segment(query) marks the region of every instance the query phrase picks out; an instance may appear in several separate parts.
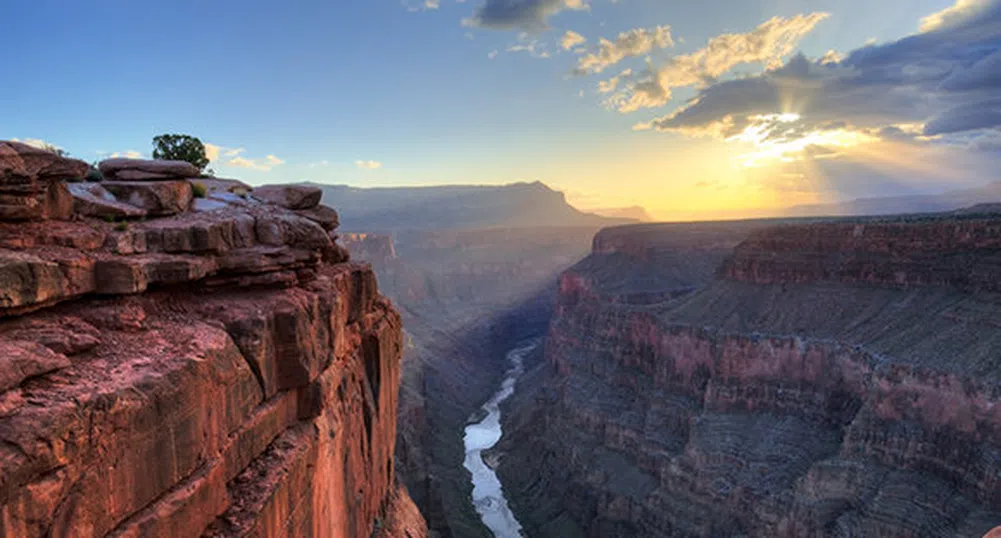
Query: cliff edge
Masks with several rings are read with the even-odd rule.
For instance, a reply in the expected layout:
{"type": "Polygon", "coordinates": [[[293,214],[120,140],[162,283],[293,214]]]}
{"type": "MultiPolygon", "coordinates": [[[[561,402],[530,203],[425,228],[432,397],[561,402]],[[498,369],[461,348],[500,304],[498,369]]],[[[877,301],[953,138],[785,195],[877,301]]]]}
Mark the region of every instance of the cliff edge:
{"type": "Polygon", "coordinates": [[[117,160],[101,164],[105,182],[78,182],[90,169],[86,164],[12,142],[0,142],[0,535],[8,537],[61,536],[312,536],[316,537],[427,536],[423,521],[394,475],[397,395],[402,344],[400,316],[379,293],[371,267],[351,262],[336,241],[337,212],[319,205],[318,189],[272,186],[253,190],[233,180],[192,179],[183,163],[117,160]]]}
{"type": "Polygon", "coordinates": [[[1001,303],[996,292],[1001,269],[1001,223],[997,215],[939,216],[775,224],[751,223],[719,233],[725,224],[624,228],[600,234],[593,255],[564,274],[542,361],[518,390],[498,453],[500,475],[520,521],[532,536],[685,537],[708,536],[883,537],[982,536],[1001,521],[1001,394],[996,385],[1001,376],[1001,303]]]}

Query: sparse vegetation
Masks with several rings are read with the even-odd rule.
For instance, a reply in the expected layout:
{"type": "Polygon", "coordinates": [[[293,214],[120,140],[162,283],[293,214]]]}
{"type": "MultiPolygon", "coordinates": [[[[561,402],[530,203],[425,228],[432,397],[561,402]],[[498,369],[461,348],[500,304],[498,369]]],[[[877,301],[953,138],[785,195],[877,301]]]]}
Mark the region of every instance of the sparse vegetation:
{"type": "Polygon", "coordinates": [[[208,187],[204,183],[200,182],[191,182],[193,193],[194,198],[205,198],[208,192],[208,187]]]}
{"type": "Polygon", "coordinates": [[[115,230],[121,232],[127,231],[129,228],[129,224],[130,223],[122,221],[124,222],[118,222],[114,227],[115,230]]]}
{"type": "Polygon", "coordinates": [[[160,160],[175,160],[186,161],[197,167],[200,171],[204,171],[209,162],[204,144],[196,137],[183,134],[165,134],[153,138],[153,159],[160,160]]]}
{"type": "Polygon", "coordinates": [[[98,167],[98,162],[92,163],[85,179],[86,181],[91,182],[100,182],[104,180],[103,174],[100,171],[98,167]]]}

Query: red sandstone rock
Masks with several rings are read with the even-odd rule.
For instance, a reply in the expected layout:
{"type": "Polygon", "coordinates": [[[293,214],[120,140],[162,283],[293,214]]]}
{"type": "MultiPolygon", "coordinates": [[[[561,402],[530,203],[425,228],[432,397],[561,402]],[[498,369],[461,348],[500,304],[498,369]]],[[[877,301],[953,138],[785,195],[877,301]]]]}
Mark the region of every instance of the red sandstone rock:
{"type": "Polygon", "coordinates": [[[38,343],[27,341],[0,341],[0,393],[18,386],[26,379],[71,366],[69,360],[63,355],[54,352],[38,343]]]}
{"type": "Polygon", "coordinates": [[[318,205],[309,209],[301,209],[294,211],[299,215],[319,224],[325,230],[329,232],[335,229],[339,226],[339,218],[338,213],[333,209],[322,205],[318,205]]]}
{"type": "Polygon", "coordinates": [[[419,532],[421,522],[396,485],[393,460],[402,336],[399,315],[379,296],[370,267],[322,261],[333,242],[321,226],[285,209],[258,205],[130,223],[125,229],[98,220],[0,225],[0,329],[0,536],[15,538],[49,536],[307,536],[338,538],[369,538],[384,520],[398,521],[405,532],[419,532]],[[94,292],[111,296],[91,301],[94,292]]]}
{"type": "Polygon", "coordinates": [[[73,208],[75,213],[83,216],[101,218],[136,218],[145,216],[148,212],[144,209],[120,202],[99,183],[76,183],[68,186],[74,200],[73,208]]]}
{"type": "Polygon", "coordinates": [[[62,157],[52,152],[30,146],[22,143],[10,141],[0,141],[0,184],[4,185],[17,184],[28,184],[35,180],[47,183],[51,181],[81,179],[86,176],[90,168],[88,164],[79,160],[62,157]]]}
{"type": "Polygon", "coordinates": [[[101,186],[111,193],[120,201],[141,209],[153,216],[165,216],[185,212],[190,208],[194,196],[190,182],[183,180],[181,181],[157,181],[153,182],[135,181],[102,181],[101,186]]]}
{"type": "Polygon", "coordinates": [[[302,210],[314,208],[318,205],[322,196],[322,190],[316,187],[301,185],[272,185],[253,189],[252,196],[259,200],[289,209],[302,210]]]}
{"type": "Polygon", "coordinates": [[[827,536],[842,533],[881,537],[942,535],[981,536],[1001,519],[1001,480],[994,465],[981,463],[1001,446],[1001,396],[996,388],[1001,373],[996,358],[1001,339],[1001,304],[991,290],[1001,274],[996,254],[1000,221],[996,218],[926,220],[915,222],[798,225],[758,231],[740,245],[717,279],[696,277],[688,294],[653,303],[638,303],[629,299],[675,285],[696,258],[718,256],[686,245],[684,229],[664,226],[611,229],[598,235],[593,255],[563,275],[546,345],[547,363],[536,380],[518,382],[536,388],[526,395],[520,387],[511,404],[518,411],[504,425],[499,473],[526,530],[545,534],[605,536],[827,536]]]}
{"type": "Polygon", "coordinates": [[[201,171],[193,165],[184,161],[152,160],[117,158],[103,160],[98,166],[105,179],[129,181],[141,180],[180,179],[198,177],[201,171]]]}

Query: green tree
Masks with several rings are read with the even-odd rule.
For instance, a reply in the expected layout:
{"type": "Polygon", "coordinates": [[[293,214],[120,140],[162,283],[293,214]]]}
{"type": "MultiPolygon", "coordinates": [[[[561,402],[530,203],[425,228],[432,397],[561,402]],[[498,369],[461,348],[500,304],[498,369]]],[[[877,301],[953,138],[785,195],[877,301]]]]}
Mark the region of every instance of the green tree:
{"type": "Polygon", "coordinates": [[[198,138],[187,135],[175,134],[165,134],[153,138],[153,158],[157,160],[177,160],[189,162],[202,172],[209,163],[204,144],[198,138]]]}

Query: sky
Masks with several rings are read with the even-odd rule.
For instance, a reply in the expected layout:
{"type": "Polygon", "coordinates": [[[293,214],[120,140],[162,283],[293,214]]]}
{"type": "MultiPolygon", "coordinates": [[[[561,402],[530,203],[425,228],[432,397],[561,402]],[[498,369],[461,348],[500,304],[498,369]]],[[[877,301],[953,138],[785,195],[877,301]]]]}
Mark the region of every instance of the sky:
{"type": "Polygon", "coordinates": [[[149,156],[152,137],[169,132],[192,134],[205,141],[216,174],[258,184],[302,181],[369,186],[542,182],[566,192],[571,203],[585,209],[641,205],[658,220],[767,215],[787,206],[886,195],[936,192],[984,184],[1001,176],[1001,0],[298,0],[293,2],[174,0],[2,0],[7,27],[0,34],[0,48],[8,51],[0,79],[0,138],[47,142],[90,162],[114,156],[149,156]]]}

